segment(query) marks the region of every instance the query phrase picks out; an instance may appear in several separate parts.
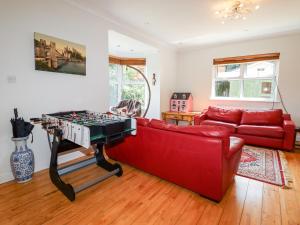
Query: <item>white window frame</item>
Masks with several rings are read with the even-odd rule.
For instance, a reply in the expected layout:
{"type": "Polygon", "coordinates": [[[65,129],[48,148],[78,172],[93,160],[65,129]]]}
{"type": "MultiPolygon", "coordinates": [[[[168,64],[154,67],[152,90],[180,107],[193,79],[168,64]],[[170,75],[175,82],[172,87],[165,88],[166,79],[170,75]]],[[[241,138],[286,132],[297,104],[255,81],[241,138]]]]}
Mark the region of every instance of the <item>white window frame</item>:
{"type": "Polygon", "coordinates": [[[279,60],[264,60],[255,62],[263,62],[265,61],[270,62],[270,61],[275,62],[275,67],[274,76],[268,77],[255,77],[249,78],[245,77],[246,68],[248,63],[252,63],[251,62],[241,63],[236,63],[222,64],[225,65],[230,65],[237,64],[241,65],[240,68],[240,73],[239,77],[227,78],[220,78],[216,75],[218,75],[218,66],[220,65],[214,65],[213,68],[213,75],[212,82],[211,95],[210,99],[213,100],[219,100],[240,101],[246,101],[267,102],[278,102],[278,92],[277,88],[279,72],[279,60]],[[259,80],[264,79],[268,80],[272,80],[272,85],[273,91],[272,89],[273,94],[272,98],[254,98],[244,97],[244,81],[247,80],[255,80],[255,79],[259,80]],[[239,80],[241,81],[240,88],[240,97],[221,97],[215,96],[215,82],[222,80],[239,80]]]}
{"type": "MultiPolygon", "coordinates": [[[[117,103],[120,102],[122,91],[122,85],[123,87],[122,80],[122,76],[123,78],[122,71],[122,67],[120,65],[116,64],[115,65],[117,66],[117,70],[116,75],[117,73],[117,79],[118,77],[117,81],[113,81],[112,84],[116,84],[118,85],[117,98],[118,96],[117,103]]],[[[109,82],[111,82],[110,77],[110,70],[109,73],[109,82]]],[[[110,105],[110,100],[109,103],[110,105]]],[[[110,107],[112,107],[111,105],[110,107]]]]}
{"type": "MultiPolygon", "coordinates": [[[[118,85],[118,95],[117,93],[118,100],[116,101],[120,102],[122,99],[122,90],[125,85],[139,85],[144,84],[145,88],[144,87],[145,93],[145,97],[144,102],[145,100],[145,105],[147,105],[148,94],[145,82],[142,83],[138,82],[126,81],[124,78],[124,72],[123,70],[125,65],[116,64],[117,66],[117,73],[118,81],[112,83],[117,83],[118,85]]],[[[145,64],[144,69],[144,74],[147,74],[147,67],[145,64]]],[[[144,110],[144,105],[142,105],[142,110],[144,110]]],[[[114,106],[109,106],[112,107],[114,106]]]]}

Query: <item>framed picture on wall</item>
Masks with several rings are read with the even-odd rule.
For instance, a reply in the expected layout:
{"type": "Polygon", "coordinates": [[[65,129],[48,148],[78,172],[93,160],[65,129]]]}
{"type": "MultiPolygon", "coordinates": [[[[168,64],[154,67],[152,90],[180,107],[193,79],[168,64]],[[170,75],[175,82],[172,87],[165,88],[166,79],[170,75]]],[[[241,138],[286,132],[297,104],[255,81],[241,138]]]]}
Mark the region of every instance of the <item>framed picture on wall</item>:
{"type": "Polygon", "coordinates": [[[75,43],[54,37],[34,32],[34,41],[35,63],[35,69],[43,71],[63,73],[79,75],[86,76],[86,47],[83,45],[75,43]]]}

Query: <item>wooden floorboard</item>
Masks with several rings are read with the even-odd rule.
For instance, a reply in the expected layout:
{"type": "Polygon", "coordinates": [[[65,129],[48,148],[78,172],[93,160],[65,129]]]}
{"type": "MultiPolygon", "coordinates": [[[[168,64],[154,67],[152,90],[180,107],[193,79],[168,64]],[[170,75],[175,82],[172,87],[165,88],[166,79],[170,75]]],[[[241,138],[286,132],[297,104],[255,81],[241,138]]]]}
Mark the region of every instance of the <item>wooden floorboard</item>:
{"type": "Polygon", "coordinates": [[[243,210],[246,197],[249,183],[249,179],[247,178],[236,176],[235,178],[235,182],[234,186],[230,191],[228,194],[228,197],[223,207],[223,215],[222,213],[221,219],[219,223],[221,225],[236,225],[240,224],[241,217],[243,210]]]}
{"type": "Polygon", "coordinates": [[[244,204],[243,210],[241,218],[240,225],[260,225],[261,223],[262,208],[263,192],[263,183],[258,181],[253,180],[249,180],[246,198],[244,204]]]}
{"type": "MultiPolygon", "coordinates": [[[[69,224],[73,225],[80,224],[141,225],[225,225],[300,225],[300,152],[285,153],[294,182],[291,189],[283,189],[279,187],[242,177],[237,176],[221,202],[217,203],[204,198],[195,193],[123,164],[124,173],[123,177],[113,177],[78,194],[75,202],[70,202],[57,190],[48,177],[48,171],[42,171],[35,174],[33,180],[24,184],[18,184],[11,182],[0,185],[0,224],[18,224],[39,225],[43,224],[52,225],[69,224]]],[[[86,180],[99,176],[104,171],[95,166],[91,166],[66,177],[64,179],[72,184],[79,185],[86,180]]]]}
{"type": "Polygon", "coordinates": [[[264,225],[281,225],[281,211],[280,204],[279,187],[273,185],[265,184],[264,182],[263,187],[263,202],[262,207],[261,224],[264,225]]]}

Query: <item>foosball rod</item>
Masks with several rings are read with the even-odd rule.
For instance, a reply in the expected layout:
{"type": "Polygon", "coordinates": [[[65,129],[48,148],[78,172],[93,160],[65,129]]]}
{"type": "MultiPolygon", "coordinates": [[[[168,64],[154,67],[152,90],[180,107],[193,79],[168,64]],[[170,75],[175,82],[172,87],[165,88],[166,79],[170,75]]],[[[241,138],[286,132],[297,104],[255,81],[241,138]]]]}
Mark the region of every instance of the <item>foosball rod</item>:
{"type": "Polygon", "coordinates": [[[113,176],[118,173],[120,172],[119,168],[118,168],[114,170],[110,172],[109,172],[106,174],[93,180],[87,182],[77,187],[74,187],[74,192],[77,193],[86,189],[90,187],[91,186],[92,186],[113,176]]]}
{"type": "Polygon", "coordinates": [[[81,161],[64,167],[62,167],[58,169],[58,173],[60,176],[76,171],[80,169],[96,163],[97,161],[95,157],[91,158],[84,160],[81,161]]]}

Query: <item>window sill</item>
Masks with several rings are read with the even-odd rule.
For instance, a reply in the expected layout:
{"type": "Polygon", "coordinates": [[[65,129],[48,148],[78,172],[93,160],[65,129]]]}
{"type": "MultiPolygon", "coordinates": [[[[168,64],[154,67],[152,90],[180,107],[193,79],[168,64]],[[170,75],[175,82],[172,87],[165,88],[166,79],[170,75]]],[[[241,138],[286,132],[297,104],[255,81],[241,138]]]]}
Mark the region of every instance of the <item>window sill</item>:
{"type": "Polygon", "coordinates": [[[258,102],[273,103],[273,102],[276,103],[280,103],[280,101],[276,100],[265,99],[249,98],[237,98],[221,97],[210,97],[210,100],[219,101],[228,101],[245,102],[258,102]]]}

